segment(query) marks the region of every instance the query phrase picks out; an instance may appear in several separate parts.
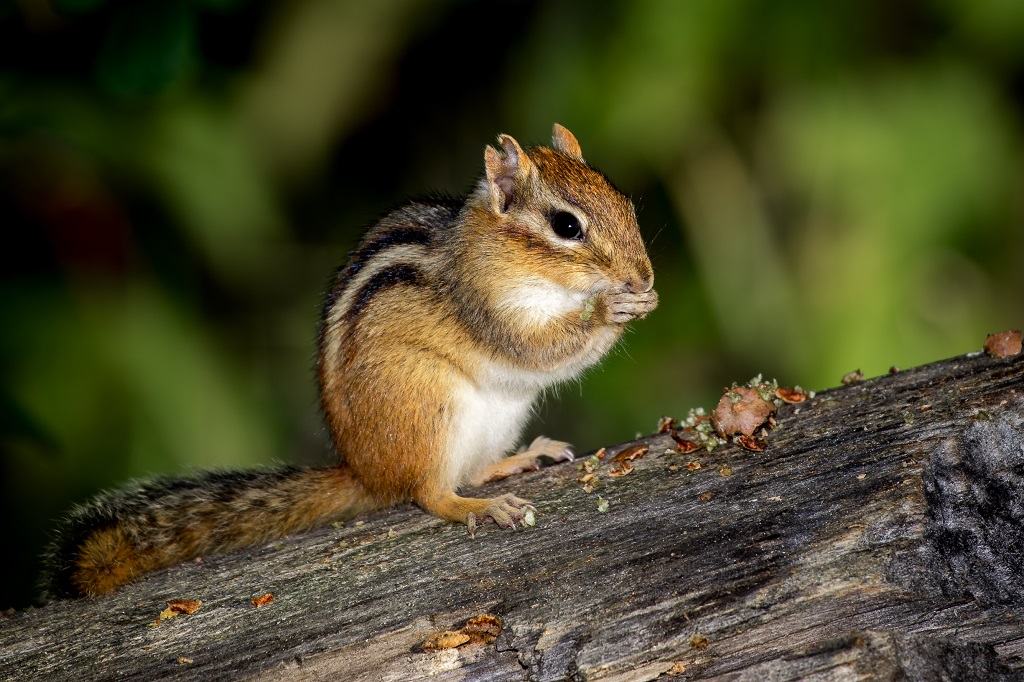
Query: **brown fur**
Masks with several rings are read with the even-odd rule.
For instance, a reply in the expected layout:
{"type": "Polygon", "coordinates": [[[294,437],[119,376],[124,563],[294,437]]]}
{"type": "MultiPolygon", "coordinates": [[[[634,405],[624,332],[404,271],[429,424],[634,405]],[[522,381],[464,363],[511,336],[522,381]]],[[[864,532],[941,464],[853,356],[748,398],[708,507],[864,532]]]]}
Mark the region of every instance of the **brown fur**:
{"type": "Polygon", "coordinates": [[[511,136],[500,136],[501,152],[487,146],[484,175],[475,192],[463,201],[439,200],[414,202],[394,211],[368,231],[330,287],[321,318],[317,367],[323,413],[340,461],[333,467],[312,470],[286,467],[259,472],[212,473],[181,479],[158,479],[104,495],[75,511],[51,549],[49,588],[54,595],[104,594],[143,573],[205,554],[248,546],[408,499],[437,517],[474,526],[477,519],[508,527],[521,519],[530,504],[511,495],[482,499],[459,496],[458,488],[537,467],[539,457],[571,458],[566,444],[542,438],[509,459],[500,459],[512,448],[535,397],[549,385],[575,376],[598,361],[615,343],[629,320],[642,317],[656,306],[652,272],[630,202],[584,160],[576,137],[556,124],[551,147],[523,150],[511,136]],[[557,212],[571,212],[583,229],[580,239],[556,235],[550,221],[557,212]],[[589,300],[593,314],[582,314],[589,300]]]}

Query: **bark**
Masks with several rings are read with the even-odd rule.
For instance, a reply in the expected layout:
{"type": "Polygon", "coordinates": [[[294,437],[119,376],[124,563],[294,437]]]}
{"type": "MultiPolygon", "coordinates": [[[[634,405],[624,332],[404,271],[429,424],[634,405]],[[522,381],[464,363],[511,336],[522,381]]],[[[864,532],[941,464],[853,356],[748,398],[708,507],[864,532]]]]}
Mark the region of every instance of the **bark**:
{"type": "Polygon", "coordinates": [[[0,620],[0,678],[22,680],[309,680],[326,678],[352,680],[651,680],[662,675],[701,680],[866,679],[953,680],[1024,680],[1024,358],[992,359],[978,353],[824,392],[808,402],[783,408],[766,452],[752,453],[731,445],[698,455],[663,454],[674,445],[666,435],[644,438],[651,450],[628,476],[613,478],[600,469],[601,488],[589,495],[578,482],[577,466],[565,463],[489,486],[487,495],[512,491],[533,501],[539,509],[536,527],[507,532],[485,525],[471,541],[463,527],[444,524],[409,506],[373,514],[342,528],[328,528],[265,546],[169,568],[104,598],[60,602],[0,620]],[[456,648],[425,650],[420,645],[438,632],[462,628],[467,618],[492,613],[504,623],[495,641],[478,637],[456,648]],[[200,610],[151,626],[169,599],[201,599],[200,610]],[[249,599],[272,592],[274,602],[256,609],[249,599]],[[598,495],[610,503],[601,513],[598,495]]]}

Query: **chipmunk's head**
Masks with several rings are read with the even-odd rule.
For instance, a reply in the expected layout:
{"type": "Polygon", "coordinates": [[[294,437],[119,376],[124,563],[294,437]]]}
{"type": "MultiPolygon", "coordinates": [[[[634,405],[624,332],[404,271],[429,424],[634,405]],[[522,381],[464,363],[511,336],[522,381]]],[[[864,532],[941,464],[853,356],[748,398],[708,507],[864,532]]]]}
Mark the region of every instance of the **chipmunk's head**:
{"type": "Polygon", "coordinates": [[[501,135],[498,139],[502,152],[489,145],[485,151],[485,173],[477,191],[477,210],[485,210],[494,231],[493,238],[509,246],[510,259],[514,258],[519,267],[510,267],[509,275],[538,278],[573,292],[588,294],[607,289],[625,289],[635,293],[649,291],[653,285],[653,271],[640,234],[633,204],[600,173],[586,164],[578,140],[562,125],[554,124],[551,147],[536,147],[525,150],[509,135],[501,135]]]}

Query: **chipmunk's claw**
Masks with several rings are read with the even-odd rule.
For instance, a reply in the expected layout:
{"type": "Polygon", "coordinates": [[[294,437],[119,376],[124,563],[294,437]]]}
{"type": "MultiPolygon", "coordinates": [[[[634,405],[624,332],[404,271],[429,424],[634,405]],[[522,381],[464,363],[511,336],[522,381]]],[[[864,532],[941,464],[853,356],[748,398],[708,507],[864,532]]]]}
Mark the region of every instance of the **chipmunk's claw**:
{"type": "Polygon", "coordinates": [[[528,511],[537,512],[536,508],[529,502],[511,494],[507,494],[490,500],[488,505],[479,516],[473,512],[467,513],[466,522],[470,536],[474,539],[478,522],[483,523],[487,521],[492,521],[501,528],[516,528],[517,523],[521,522],[528,511]]]}

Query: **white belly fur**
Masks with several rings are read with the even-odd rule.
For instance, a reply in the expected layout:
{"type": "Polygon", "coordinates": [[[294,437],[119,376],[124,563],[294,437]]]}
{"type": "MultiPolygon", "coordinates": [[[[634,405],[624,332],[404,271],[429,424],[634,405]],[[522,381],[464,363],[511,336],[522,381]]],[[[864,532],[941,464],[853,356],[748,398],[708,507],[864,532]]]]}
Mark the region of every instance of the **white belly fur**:
{"type": "Polygon", "coordinates": [[[476,385],[466,381],[457,388],[454,401],[453,427],[447,457],[449,483],[454,489],[465,483],[472,474],[484,467],[500,459],[516,446],[523,428],[530,416],[532,405],[539,392],[517,390],[492,384],[476,385]]]}
{"type": "MultiPolygon", "coordinates": [[[[580,355],[554,370],[546,372],[513,367],[486,359],[475,380],[464,379],[456,385],[453,402],[452,427],[446,461],[449,489],[456,489],[482,468],[501,459],[515,447],[530,416],[533,403],[546,388],[573,378],[597,362],[614,344],[621,332],[620,328],[609,326],[594,336],[589,345],[580,355]]],[[[540,317],[562,313],[569,297],[548,296],[548,306],[537,313],[540,317]]],[[[551,294],[547,289],[540,294],[551,294]]],[[[572,306],[580,303],[573,299],[572,306]]]]}

